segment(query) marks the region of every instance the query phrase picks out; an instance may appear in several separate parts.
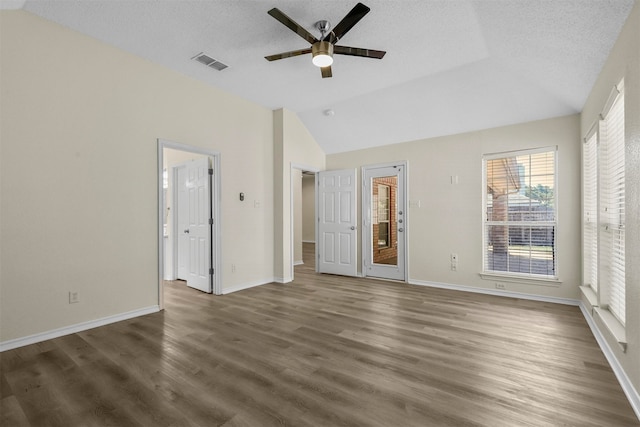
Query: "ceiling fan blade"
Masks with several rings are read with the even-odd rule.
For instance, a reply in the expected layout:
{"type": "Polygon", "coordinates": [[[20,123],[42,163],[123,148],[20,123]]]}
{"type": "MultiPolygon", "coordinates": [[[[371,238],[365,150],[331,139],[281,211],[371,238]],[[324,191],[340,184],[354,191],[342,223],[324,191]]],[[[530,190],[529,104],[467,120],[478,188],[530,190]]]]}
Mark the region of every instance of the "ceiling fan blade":
{"type": "Polygon", "coordinates": [[[322,78],[328,78],[332,77],[332,70],[331,66],[326,66],[328,67],[321,67],[321,70],[322,78]]]}
{"type": "Polygon", "coordinates": [[[312,44],[319,41],[319,40],[306,30],[277,8],[274,8],[268,11],[269,16],[270,15],[290,29],[312,44]]]}
{"type": "Polygon", "coordinates": [[[370,8],[361,3],[358,3],[334,28],[324,39],[324,41],[330,41],[333,43],[337,42],[356,24],[370,11],[370,8]]]}
{"type": "Polygon", "coordinates": [[[270,55],[265,57],[268,61],[272,61],[286,58],[298,56],[306,54],[311,53],[311,48],[305,48],[307,49],[302,49],[293,51],[285,52],[278,54],[270,55]]]}
{"type": "Polygon", "coordinates": [[[386,51],[382,51],[369,49],[359,48],[343,46],[334,46],[334,54],[338,54],[354,56],[373,58],[378,59],[382,59],[386,53],[386,51]]]}

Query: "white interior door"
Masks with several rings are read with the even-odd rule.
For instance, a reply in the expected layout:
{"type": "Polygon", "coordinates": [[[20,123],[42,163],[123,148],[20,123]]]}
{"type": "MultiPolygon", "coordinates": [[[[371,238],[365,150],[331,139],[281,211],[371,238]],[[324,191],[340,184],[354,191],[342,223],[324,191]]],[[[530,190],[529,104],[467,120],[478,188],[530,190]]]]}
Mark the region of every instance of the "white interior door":
{"type": "Polygon", "coordinates": [[[189,236],[186,232],[189,226],[189,208],[187,188],[187,168],[186,163],[172,168],[176,177],[175,181],[176,203],[176,217],[177,225],[175,230],[176,238],[174,241],[178,249],[174,252],[177,256],[177,262],[173,265],[177,265],[177,279],[186,281],[188,277],[189,249],[189,236]]]}
{"type": "Polygon", "coordinates": [[[212,232],[211,215],[210,166],[208,156],[188,163],[186,168],[187,172],[186,189],[188,201],[189,220],[187,228],[182,231],[188,235],[188,263],[187,286],[209,293],[212,293],[211,250],[211,242],[212,232]]]}
{"type": "Polygon", "coordinates": [[[318,186],[318,243],[317,247],[318,259],[318,272],[325,273],[352,276],[357,276],[357,232],[356,199],[357,192],[356,179],[356,169],[348,170],[324,171],[317,174],[318,186]]]}
{"type": "Polygon", "coordinates": [[[405,163],[396,165],[363,167],[363,275],[405,281],[406,277],[406,241],[407,215],[405,201],[405,163]]]}

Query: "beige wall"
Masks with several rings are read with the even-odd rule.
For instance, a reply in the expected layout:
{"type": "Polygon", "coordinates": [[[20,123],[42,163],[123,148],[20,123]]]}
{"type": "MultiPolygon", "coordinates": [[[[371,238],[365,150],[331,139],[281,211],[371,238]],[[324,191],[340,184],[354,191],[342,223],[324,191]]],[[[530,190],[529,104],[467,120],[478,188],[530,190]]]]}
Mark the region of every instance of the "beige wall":
{"type": "Polygon", "coordinates": [[[482,154],[557,145],[559,166],[558,271],[562,284],[558,286],[526,284],[503,280],[508,291],[554,297],[577,299],[580,280],[580,159],[579,116],[569,116],[452,136],[422,140],[327,156],[327,169],[353,168],[365,165],[408,160],[408,200],[414,202],[420,201],[420,207],[410,207],[408,212],[409,278],[413,283],[430,282],[468,286],[478,288],[495,289],[495,280],[483,280],[479,275],[482,269],[482,154]],[[457,273],[450,270],[450,253],[457,253],[459,258],[457,273]],[[451,184],[451,176],[458,176],[458,184],[451,184]]]}
{"type": "Polygon", "coordinates": [[[315,227],[316,223],[315,216],[315,177],[311,176],[305,176],[302,181],[302,224],[303,228],[302,233],[302,240],[305,242],[315,242],[315,227]]]}
{"type": "Polygon", "coordinates": [[[274,226],[275,277],[277,281],[286,283],[292,280],[292,261],[294,255],[291,248],[292,237],[291,230],[291,166],[302,166],[307,170],[325,170],[325,154],[296,115],[291,111],[284,109],[274,111],[273,121],[274,141],[274,213],[276,220],[274,226]]]}
{"type": "Polygon", "coordinates": [[[22,11],[4,11],[0,13],[0,109],[1,178],[0,239],[1,288],[0,342],[158,305],[157,190],[157,137],[221,152],[223,283],[225,288],[274,279],[273,232],[273,112],[22,11]],[[237,201],[240,190],[251,200],[260,200],[259,207],[237,201]],[[80,303],[68,305],[68,291],[80,292],[80,303]],[[237,273],[231,273],[231,262],[237,264],[237,273]]]}
{"type": "Polygon", "coordinates": [[[637,394],[640,390],[640,262],[640,189],[640,1],[637,1],[614,47],[585,104],[581,119],[581,135],[584,137],[592,125],[598,118],[613,87],[624,78],[625,92],[625,138],[626,142],[625,163],[626,216],[627,220],[625,237],[626,311],[626,337],[628,344],[625,354],[596,315],[596,320],[599,327],[636,390],[637,394]]]}

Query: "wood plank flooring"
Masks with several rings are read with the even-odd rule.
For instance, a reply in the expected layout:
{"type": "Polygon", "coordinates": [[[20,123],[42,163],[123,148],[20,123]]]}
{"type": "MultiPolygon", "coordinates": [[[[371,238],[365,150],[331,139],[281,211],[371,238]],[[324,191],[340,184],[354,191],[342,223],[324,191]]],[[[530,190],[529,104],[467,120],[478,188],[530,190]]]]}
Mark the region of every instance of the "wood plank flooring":
{"type": "Polygon", "coordinates": [[[339,426],[640,426],[638,421],[577,307],[465,293],[379,281],[314,274],[312,245],[305,245],[305,264],[296,268],[294,283],[266,285],[219,297],[206,295],[176,282],[166,284],[165,311],[1,353],[0,426],[339,426]]]}

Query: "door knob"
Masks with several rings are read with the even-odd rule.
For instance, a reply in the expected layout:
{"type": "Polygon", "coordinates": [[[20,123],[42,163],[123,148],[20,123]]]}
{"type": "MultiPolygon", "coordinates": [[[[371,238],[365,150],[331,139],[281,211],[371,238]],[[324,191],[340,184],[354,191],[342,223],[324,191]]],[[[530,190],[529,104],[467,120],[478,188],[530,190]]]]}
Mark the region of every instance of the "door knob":
{"type": "Polygon", "coordinates": [[[399,228],[398,230],[399,232],[403,232],[405,230],[403,228],[399,228]]]}
{"type": "Polygon", "coordinates": [[[355,230],[355,226],[351,226],[350,228],[351,230],[355,230]]]}
{"type": "Polygon", "coordinates": [[[184,233],[189,234],[190,233],[189,229],[185,229],[184,232],[184,233]]]}

